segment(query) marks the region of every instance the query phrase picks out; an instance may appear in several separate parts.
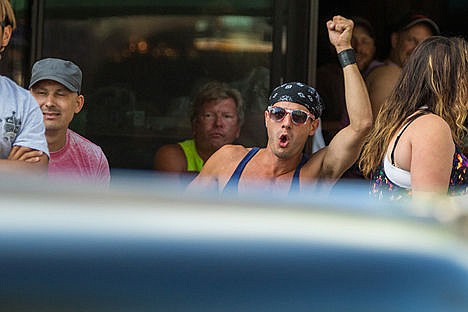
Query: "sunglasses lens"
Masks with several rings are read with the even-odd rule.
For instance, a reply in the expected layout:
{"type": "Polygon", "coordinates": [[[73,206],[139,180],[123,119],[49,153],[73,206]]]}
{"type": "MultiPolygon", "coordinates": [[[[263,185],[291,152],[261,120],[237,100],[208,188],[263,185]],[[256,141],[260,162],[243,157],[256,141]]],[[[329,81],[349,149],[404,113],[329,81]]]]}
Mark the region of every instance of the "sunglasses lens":
{"type": "Polygon", "coordinates": [[[279,107],[271,107],[270,111],[270,118],[276,121],[282,120],[285,116],[286,115],[286,111],[283,108],[279,107]]]}
{"type": "Polygon", "coordinates": [[[308,117],[308,116],[305,112],[298,110],[294,110],[293,112],[292,110],[291,116],[293,121],[298,124],[302,124],[306,122],[308,117]]]}

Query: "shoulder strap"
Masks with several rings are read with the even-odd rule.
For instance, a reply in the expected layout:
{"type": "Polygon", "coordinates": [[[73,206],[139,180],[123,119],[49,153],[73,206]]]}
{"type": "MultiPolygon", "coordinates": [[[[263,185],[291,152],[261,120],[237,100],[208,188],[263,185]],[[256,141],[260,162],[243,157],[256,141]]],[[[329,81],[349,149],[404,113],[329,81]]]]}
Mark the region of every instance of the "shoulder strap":
{"type": "Polygon", "coordinates": [[[299,179],[300,171],[303,166],[307,161],[310,158],[305,154],[303,154],[302,157],[301,161],[297,167],[296,167],[291,185],[289,192],[289,193],[294,192],[298,192],[300,189],[300,181],[299,179]]]}
{"type": "Polygon", "coordinates": [[[405,126],[401,129],[396,138],[391,152],[391,162],[394,167],[395,165],[394,158],[394,154],[396,146],[400,138],[403,133],[412,122],[419,117],[428,113],[427,111],[423,110],[409,118],[408,121],[405,126]]]}
{"type": "Polygon", "coordinates": [[[259,148],[257,147],[253,147],[244,157],[241,161],[236,168],[234,172],[228,181],[223,191],[223,193],[233,193],[237,192],[238,184],[241,175],[246,165],[253,157],[259,150],[259,148]]]}

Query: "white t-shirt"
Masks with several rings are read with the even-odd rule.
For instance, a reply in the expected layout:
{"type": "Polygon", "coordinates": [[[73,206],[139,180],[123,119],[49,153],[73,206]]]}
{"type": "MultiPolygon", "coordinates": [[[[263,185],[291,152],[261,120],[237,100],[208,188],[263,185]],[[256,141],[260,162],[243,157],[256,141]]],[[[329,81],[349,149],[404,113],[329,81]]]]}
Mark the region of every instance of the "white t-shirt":
{"type": "Polygon", "coordinates": [[[43,119],[43,115],[36,101],[29,91],[21,87],[10,79],[4,76],[0,76],[0,129],[1,133],[0,142],[0,158],[6,160],[13,146],[23,146],[42,151],[49,155],[47,143],[45,136],[45,129],[43,119]]]}

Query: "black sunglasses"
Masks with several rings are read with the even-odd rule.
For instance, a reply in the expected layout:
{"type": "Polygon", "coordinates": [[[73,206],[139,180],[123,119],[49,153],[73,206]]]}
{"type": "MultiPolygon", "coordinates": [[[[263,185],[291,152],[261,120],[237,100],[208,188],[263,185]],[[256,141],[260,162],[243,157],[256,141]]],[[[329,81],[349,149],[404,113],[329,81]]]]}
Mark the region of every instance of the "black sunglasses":
{"type": "Polygon", "coordinates": [[[299,125],[305,124],[310,117],[311,121],[315,120],[315,116],[312,114],[308,112],[301,110],[297,110],[287,109],[282,107],[276,106],[268,106],[267,111],[269,114],[270,119],[274,120],[279,122],[283,120],[288,113],[291,115],[291,118],[294,124],[299,125]]]}

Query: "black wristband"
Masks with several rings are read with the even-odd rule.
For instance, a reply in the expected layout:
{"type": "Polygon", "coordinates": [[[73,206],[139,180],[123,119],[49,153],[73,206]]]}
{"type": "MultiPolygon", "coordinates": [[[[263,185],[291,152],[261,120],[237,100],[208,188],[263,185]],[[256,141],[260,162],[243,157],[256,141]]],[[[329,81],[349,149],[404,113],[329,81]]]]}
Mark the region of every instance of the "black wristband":
{"type": "Polygon", "coordinates": [[[337,54],[339,62],[340,62],[342,68],[346,67],[348,65],[355,64],[356,62],[355,52],[354,49],[351,48],[349,49],[344,50],[337,54]]]}

